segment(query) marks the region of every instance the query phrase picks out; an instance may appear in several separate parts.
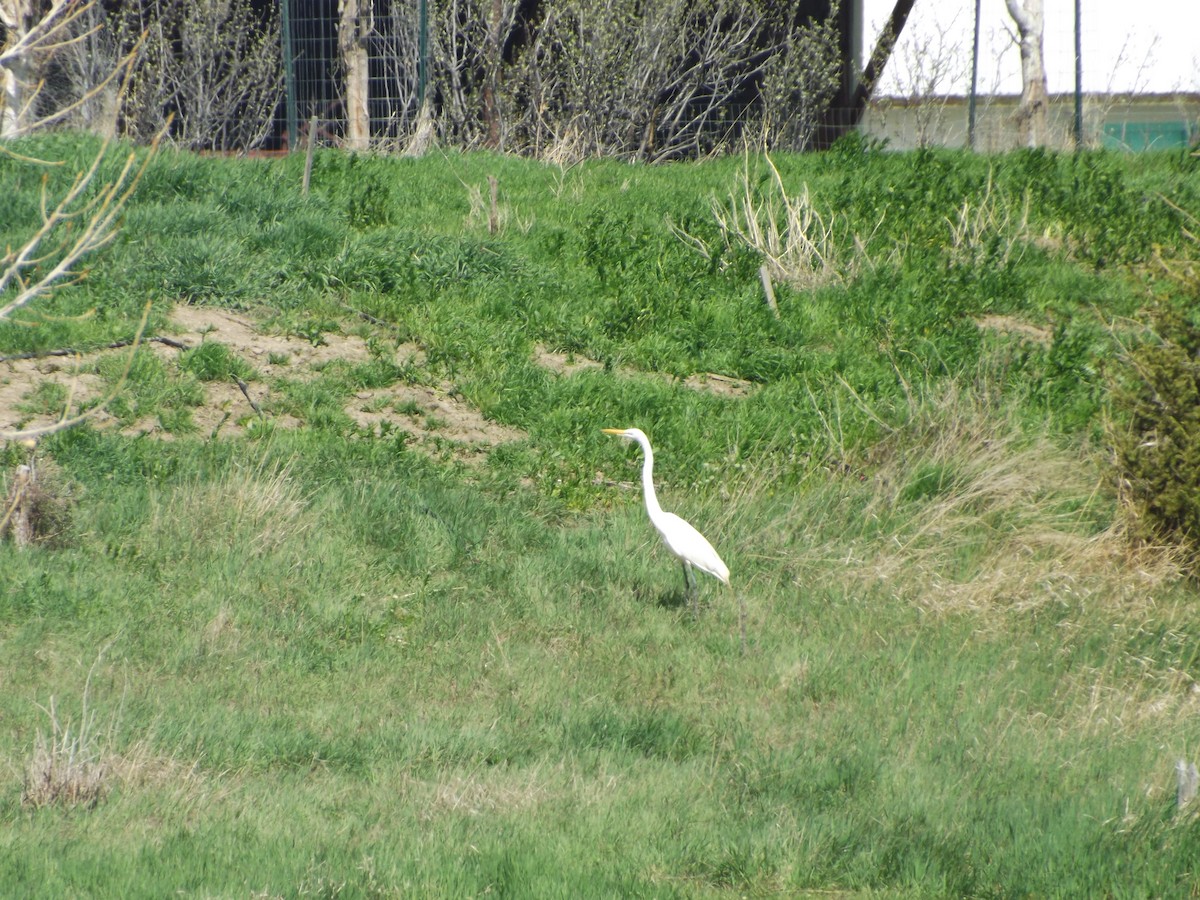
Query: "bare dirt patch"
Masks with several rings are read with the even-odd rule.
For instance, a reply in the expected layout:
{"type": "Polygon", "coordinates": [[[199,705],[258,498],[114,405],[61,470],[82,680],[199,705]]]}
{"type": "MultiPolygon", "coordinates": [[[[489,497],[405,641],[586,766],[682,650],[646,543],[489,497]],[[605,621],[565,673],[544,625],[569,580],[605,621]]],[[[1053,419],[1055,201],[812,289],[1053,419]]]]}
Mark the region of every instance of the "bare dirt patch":
{"type": "Polygon", "coordinates": [[[452,386],[444,383],[437,387],[399,384],[380,389],[358,392],[345,410],[359,426],[378,433],[389,425],[400,429],[431,449],[449,442],[455,446],[455,456],[471,462],[483,455],[490,447],[522,439],[525,435],[518,430],[486,419],[478,410],[454,395],[452,386]]]}
{"type": "MultiPolygon", "coordinates": [[[[190,347],[207,340],[220,342],[247,360],[264,376],[301,377],[311,376],[314,369],[333,360],[361,362],[370,358],[366,341],[357,335],[323,334],[317,344],[296,335],[273,334],[260,331],[248,318],[222,310],[190,306],[178,306],[173,313],[169,322],[178,330],[178,337],[190,347]]],[[[399,352],[413,356],[421,351],[413,345],[405,345],[399,352]]],[[[172,349],[156,343],[161,355],[169,356],[172,349]]]]}
{"type": "Polygon", "coordinates": [[[577,354],[569,354],[551,350],[541,345],[537,345],[535,349],[535,362],[540,366],[558,374],[569,376],[581,371],[603,369],[603,363],[577,354]]]}
{"type": "MultiPolygon", "coordinates": [[[[756,387],[753,382],[714,373],[696,373],[684,379],[683,384],[692,390],[703,391],[727,397],[744,397],[752,394],[756,387]]],[[[535,362],[540,366],[560,375],[569,377],[579,372],[605,368],[603,363],[578,354],[568,354],[552,350],[537,344],[534,355],[535,362]]],[[[627,377],[649,374],[670,380],[673,376],[656,373],[645,373],[630,367],[618,367],[617,373],[627,377]]]]}
{"type": "Polygon", "coordinates": [[[39,386],[43,390],[51,386],[69,400],[72,409],[77,409],[82,402],[100,396],[104,384],[100,377],[88,371],[90,367],[81,359],[68,357],[47,359],[15,360],[0,363],[0,431],[9,431],[24,427],[37,427],[49,425],[61,418],[61,409],[37,411],[42,404],[35,399],[39,386]]]}
{"type": "Polygon", "coordinates": [[[1033,324],[1011,316],[999,315],[989,315],[977,319],[976,323],[979,328],[1009,335],[1045,346],[1049,346],[1053,340],[1053,333],[1051,329],[1033,324]]]}
{"type": "Polygon", "coordinates": [[[705,391],[722,396],[731,397],[746,397],[755,391],[756,385],[749,381],[713,373],[700,373],[692,375],[685,379],[684,384],[691,389],[705,391]]]}
{"type": "MultiPolygon", "coordinates": [[[[371,359],[366,340],[355,334],[324,333],[317,343],[296,335],[265,332],[248,316],[206,307],[177,306],[168,324],[173,343],[192,349],[203,341],[218,342],[251,365],[257,376],[243,387],[233,382],[216,381],[203,383],[204,402],[190,411],[198,433],[209,438],[238,436],[257,415],[255,403],[277,428],[299,428],[304,424],[292,415],[269,413],[272,394],[285,381],[304,381],[318,376],[321,367],[333,361],[362,362],[371,359]]],[[[360,392],[347,400],[344,410],[359,427],[378,433],[397,428],[412,437],[414,445],[438,456],[450,455],[469,462],[481,459],[490,447],[524,438],[522,432],[488,420],[444,382],[435,386],[399,383],[380,389],[360,392]]],[[[0,431],[48,425],[61,416],[61,409],[33,412],[32,403],[46,384],[61,384],[60,396],[71,396],[71,411],[102,396],[105,384],[92,372],[100,355],[130,352],[125,347],[74,358],[64,357],[0,362],[0,431]]],[[[147,418],[125,426],[124,433],[172,439],[156,420],[147,418]]],[[[397,364],[423,365],[425,353],[415,344],[401,344],[394,353],[397,364]]],[[[179,347],[156,341],[148,344],[163,361],[174,365],[181,352],[179,347]]],[[[101,413],[94,421],[100,427],[111,426],[116,420],[101,413]]]]}

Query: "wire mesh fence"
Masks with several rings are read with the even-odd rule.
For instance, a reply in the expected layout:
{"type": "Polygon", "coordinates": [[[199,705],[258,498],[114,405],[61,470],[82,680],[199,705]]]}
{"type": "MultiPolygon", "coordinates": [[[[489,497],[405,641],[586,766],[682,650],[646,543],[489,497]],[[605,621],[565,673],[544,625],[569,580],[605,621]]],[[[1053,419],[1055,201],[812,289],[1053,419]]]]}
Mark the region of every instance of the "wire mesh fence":
{"type": "MultiPolygon", "coordinates": [[[[277,129],[294,142],[314,115],[320,138],[356,148],[402,146],[417,127],[422,99],[428,91],[438,102],[439,127],[447,143],[501,145],[519,152],[562,154],[574,131],[561,123],[540,141],[513,124],[531,116],[525,105],[553,95],[513,86],[530,77],[527,57],[546,53],[529,30],[545,22],[522,21],[519,14],[531,7],[506,0],[343,0],[283,0],[287,101],[277,129]]],[[[859,131],[898,150],[926,146],[972,147],[982,152],[1005,151],[1029,142],[1017,125],[1021,89],[1019,53],[1012,23],[999,0],[988,0],[978,22],[966,3],[918,3],[865,107],[852,105],[854,78],[887,24],[869,17],[891,8],[880,0],[845,1],[835,26],[850,32],[841,43],[841,90],[826,73],[789,91],[785,103],[763,116],[750,95],[762,88],[763,66],[750,74],[743,89],[723,95],[729,106],[718,114],[708,108],[712,132],[683,150],[705,151],[780,134],[794,118],[805,118],[806,135],[791,146],[812,146],[823,122],[854,123],[859,131]],[[810,111],[816,101],[825,104],[821,116],[810,111]]],[[[1105,146],[1134,150],[1194,146],[1200,136],[1200,82],[1191,59],[1165,60],[1174,80],[1163,82],[1164,39],[1179,22],[1174,15],[1140,20],[1141,34],[1123,33],[1101,18],[1078,21],[1070,4],[1052,4],[1045,23],[1047,94],[1045,144],[1057,148],[1105,146]],[[1113,37],[1125,41],[1114,50],[1113,37]]],[[[601,71],[620,59],[581,29],[571,50],[601,71]]],[[[621,116],[620,105],[603,106],[605,90],[623,75],[609,70],[608,85],[593,81],[594,92],[566,100],[582,122],[587,104],[599,104],[605,113],[621,116]]],[[[658,126],[646,116],[631,126],[651,132],[658,126]]],[[[646,37],[632,30],[626,40],[635,47],[646,37]]],[[[697,114],[695,102],[680,113],[697,114]]],[[[640,143],[651,144],[660,138],[652,134],[640,143]]]]}
{"type": "MultiPolygon", "coordinates": [[[[0,136],[20,131],[17,106],[40,114],[84,96],[71,123],[91,128],[113,108],[113,91],[93,91],[105,66],[134,53],[138,58],[116,128],[137,141],[156,134],[167,111],[174,116],[170,138],[196,150],[292,149],[311,140],[355,150],[414,150],[433,141],[464,149],[486,147],[564,162],[598,154],[648,160],[690,158],[745,146],[798,150],[825,146],[849,129],[898,149],[936,145],[999,152],[1030,143],[1021,125],[1021,67],[1012,24],[1001,0],[978,0],[979,17],[957,0],[917,2],[869,92],[857,80],[886,34],[894,0],[659,0],[358,0],[225,1],[147,0],[116,4],[85,4],[77,38],[55,53],[21,62],[40,69],[26,79],[47,85],[38,98],[0,103],[0,136]]],[[[1045,21],[1045,126],[1038,142],[1056,148],[1105,146],[1133,150],[1195,146],[1200,135],[1200,81],[1190,41],[1179,37],[1194,23],[1200,29],[1200,7],[1143,14],[1129,34],[1097,14],[1080,22],[1070,4],[1055,3],[1045,21]]],[[[21,36],[10,29],[0,33],[10,47],[21,36]]]]}
{"type": "Polygon", "coordinates": [[[413,133],[425,89],[428,39],[428,9],[424,0],[415,3],[398,0],[282,0],[281,15],[285,98],[276,127],[286,145],[298,142],[313,122],[318,130],[316,138],[326,141],[388,148],[413,133]],[[356,92],[350,79],[357,80],[361,86],[356,92]]]}

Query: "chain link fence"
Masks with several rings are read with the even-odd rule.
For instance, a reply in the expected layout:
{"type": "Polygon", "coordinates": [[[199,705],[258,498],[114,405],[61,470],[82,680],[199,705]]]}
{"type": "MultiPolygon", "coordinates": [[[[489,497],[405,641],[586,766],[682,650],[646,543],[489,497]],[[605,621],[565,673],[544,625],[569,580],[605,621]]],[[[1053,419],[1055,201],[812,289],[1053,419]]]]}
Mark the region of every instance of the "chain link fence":
{"type": "Polygon", "coordinates": [[[465,148],[486,147],[552,158],[605,154],[652,160],[704,155],[752,138],[800,150],[812,145],[826,107],[846,86],[840,61],[847,36],[837,2],[814,0],[810,16],[769,0],[665,0],[651,5],[635,0],[407,0],[283,0],[281,7],[285,99],[279,130],[290,147],[309,134],[354,149],[402,149],[433,127],[444,144],[465,148]]]}

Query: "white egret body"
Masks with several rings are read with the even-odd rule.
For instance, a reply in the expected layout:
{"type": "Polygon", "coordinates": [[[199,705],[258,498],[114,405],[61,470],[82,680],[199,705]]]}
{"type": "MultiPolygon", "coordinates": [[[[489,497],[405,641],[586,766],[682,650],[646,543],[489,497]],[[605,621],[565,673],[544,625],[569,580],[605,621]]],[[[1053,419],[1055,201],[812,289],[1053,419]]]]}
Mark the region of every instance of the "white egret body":
{"type": "Polygon", "coordinates": [[[653,452],[648,437],[639,428],[619,429],[604,428],[603,432],[635,441],[640,445],[644,456],[642,475],[644,501],[649,518],[670,551],[681,560],[688,596],[695,608],[697,590],[692,570],[693,566],[712,576],[725,584],[729,585],[729,570],[716,551],[705,537],[687,521],[675,514],[664,511],[658,501],[653,482],[653,452]]]}

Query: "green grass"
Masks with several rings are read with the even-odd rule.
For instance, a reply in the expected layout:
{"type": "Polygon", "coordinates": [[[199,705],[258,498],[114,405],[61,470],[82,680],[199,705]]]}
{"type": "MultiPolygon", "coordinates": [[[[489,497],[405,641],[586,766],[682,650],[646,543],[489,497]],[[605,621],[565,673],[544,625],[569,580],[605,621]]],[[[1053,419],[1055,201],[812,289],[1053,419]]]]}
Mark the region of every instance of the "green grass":
{"type": "MultiPolygon", "coordinates": [[[[1163,554],[1136,551],[1125,536],[1102,446],[1107,365],[1123,322],[1155,291],[1154,253],[1182,259],[1188,249],[1160,192],[1196,209],[1195,161],[1177,156],[884,154],[851,142],[825,155],[774,159],[787,189],[836,214],[841,258],[862,257],[838,282],[803,291],[778,283],[779,318],[763,302],[755,253],[722,241],[710,204],[738,189],[742,160],[652,168],[597,161],[564,170],[488,154],[405,160],[317,154],[311,195],[299,196],[301,158],[265,163],[164,154],[149,168],[116,242],[91,261],[89,277],[29,312],[36,325],[0,324],[0,354],[31,347],[94,346],[131,334],[149,298],[154,334],[177,301],[232,308],[313,342],[341,329],[370,335],[372,359],[275,382],[267,417],[294,414],[301,428],[262,427],[237,440],[210,441],[188,424],[206,384],[260,377],[220,343],[207,341],[172,364],[141,349],[114,409],[120,423],[159,416],[171,441],[85,426],[44,441],[38,450],[71,498],[69,530],[51,546],[0,546],[0,772],[0,883],[21,896],[726,896],[1186,896],[1197,892],[1200,828],[1193,809],[1175,812],[1174,762],[1197,757],[1196,591],[1163,554]],[[420,452],[402,435],[369,436],[349,423],[341,404],[354,392],[400,384],[450,384],[457,396],[526,437],[491,449],[477,466],[420,452]],[[637,454],[598,429],[633,425],[651,434],[662,501],[707,533],[733,571],[733,590],[703,581],[701,616],[690,616],[678,568],[651,531],[636,491],[637,454]],[[88,749],[105,774],[95,805],[22,802],[22,788],[53,698],[59,731],[90,723],[88,749]],[[955,247],[952,224],[963,204],[1009,209],[972,245],[955,247]],[[597,360],[603,366],[560,376],[534,363],[537,345],[597,360]],[[472,198],[490,173],[498,178],[504,226],[494,235],[472,198]],[[746,397],[695,391],[682,380],[700,372],[751,381],[746,397]],[[419,343],[423,365],[392,363],[391,345],[419,343]],[[738,598],[748,604],[747,648],[739,646],[738,598]],[[671,231],[668,221],[707,246],[707,257],[671,231]],[[979,327],[989,315],[1027,330],[979,327]]],[[[85,155],[87,141],[55,136],[22,151],[85,155]]],[[[21,203],[3,238],[13,244],[37,206],[21,203]]],[[[14,184],[14,162],[0,157],[0,185],[14,184]]],[[[774,183],[750,161],[757,190],[774,183]]],[[[25,451],[3,449],[8,474],[25,451]]]]}

